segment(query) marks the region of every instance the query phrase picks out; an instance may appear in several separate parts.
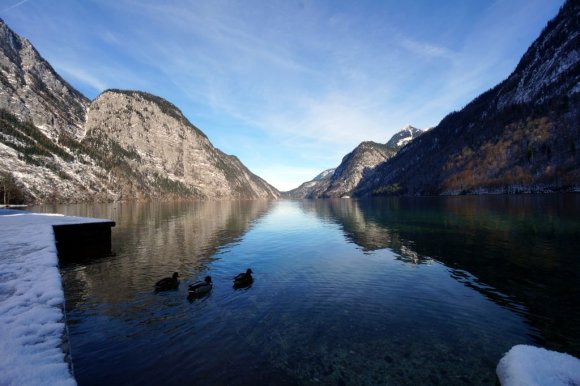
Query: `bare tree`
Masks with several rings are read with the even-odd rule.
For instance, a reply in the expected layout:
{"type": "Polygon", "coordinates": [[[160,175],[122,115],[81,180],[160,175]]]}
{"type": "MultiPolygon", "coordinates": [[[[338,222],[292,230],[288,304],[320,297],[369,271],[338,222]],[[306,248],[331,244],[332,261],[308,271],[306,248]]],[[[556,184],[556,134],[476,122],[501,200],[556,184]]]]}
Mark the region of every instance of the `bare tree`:
{"type": "Polygon", "coordinates": [[[0,187],[2,191],[3,202],[4,206],[8,206],[13,198],[18,195],[18,188],[16,183],[16,179],[14,177],[11,173],[3,170],[0,174],[0,187]]]}

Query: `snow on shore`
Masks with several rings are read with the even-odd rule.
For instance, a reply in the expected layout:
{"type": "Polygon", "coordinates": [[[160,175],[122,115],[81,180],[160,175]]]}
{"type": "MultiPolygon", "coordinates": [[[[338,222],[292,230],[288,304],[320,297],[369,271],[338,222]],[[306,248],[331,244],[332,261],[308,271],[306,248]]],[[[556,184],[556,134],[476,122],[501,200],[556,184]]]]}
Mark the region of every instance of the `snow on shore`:
{"type": "Polygon", "coordinates": [[[69,370],[61,346],[62,338],[65,328],[63,309],[64,298],[52,225],[97,222],[108,221],[103,220],[55,215],[35,214],[26,212],[7,210],[0,210],[0,385],[77,385],[69,370]]]}
{"type": "Polygon", "coordinates": [[[551,351],[541,348],[524,345],[516,345],[509,350],[499,362],[496,371],[498,377],[502,386],[580,386],[580,359],[567,354],[551,351]]]}

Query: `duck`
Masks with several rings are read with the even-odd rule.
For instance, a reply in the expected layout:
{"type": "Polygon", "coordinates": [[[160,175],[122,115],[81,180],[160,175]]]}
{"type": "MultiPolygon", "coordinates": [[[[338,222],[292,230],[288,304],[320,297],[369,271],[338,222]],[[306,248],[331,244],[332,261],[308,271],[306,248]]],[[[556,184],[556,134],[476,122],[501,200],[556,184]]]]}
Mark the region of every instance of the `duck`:
{"type": "Polygon", "coordinates": [[[252,275],[253,271],[249,268],[245,271],[247,272],[241,273],[239,274],[234,277],[234,286],[235,288],[239,288],[248,286],[253,283],[253,279],[252,275]]]}
{"type": "Polygon", "coordinates": [[[208,293],[212,288],[213,285],[211,276],[206,276],[204,280],[205,281],[199,281],[189,285],[188,290],[190,296],[201,295],[208,293]]]}
{"type": "Polygon", "coordinates": [[[170,277],[164,278],[158,281],[155,285],[155,291],[163,291],[174,290],[178,288],[179,284],[178,276],[179,276],[178,272],[174,272],[172,276],[173,277],[170,277]]]}

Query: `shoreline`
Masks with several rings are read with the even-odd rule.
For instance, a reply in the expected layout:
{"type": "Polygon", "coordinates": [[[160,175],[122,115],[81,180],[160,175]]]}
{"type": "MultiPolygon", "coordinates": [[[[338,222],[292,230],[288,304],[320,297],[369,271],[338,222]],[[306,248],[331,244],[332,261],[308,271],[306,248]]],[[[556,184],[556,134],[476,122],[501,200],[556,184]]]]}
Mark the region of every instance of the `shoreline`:
{"type": "Polygon", "coordinates": [[[0,216],[0,266],[0,339],[3,343],[0,349],[2,382],[15,385],[19,384],[34,385],[41,384],[64,385],[77,385],[74,377],[67,333],[64,292],[60,273],[56,239],[53,227],[61,225],[114,224],[111,220],[25,212],[20,210],[1,209],[0,216]]]}

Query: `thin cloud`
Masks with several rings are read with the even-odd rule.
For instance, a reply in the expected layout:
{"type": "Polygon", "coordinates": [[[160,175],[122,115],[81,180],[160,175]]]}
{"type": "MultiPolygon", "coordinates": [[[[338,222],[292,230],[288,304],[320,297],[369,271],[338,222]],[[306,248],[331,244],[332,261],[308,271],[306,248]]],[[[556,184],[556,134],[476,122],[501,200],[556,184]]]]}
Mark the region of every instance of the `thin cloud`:
{"type": "MultiPolygon", "coordinates": [[[[218,3],[209,2],[200,4],[200,8],[194,9],[186,8],[164,4],[141,2],[129,2],[124,5],[121,1],[118,6],[123,8],[124,12],[135,12],[157,20],[160,26],[167,26],[167,21],[171,20],[170,34],[174,35],[177,40],[177,44],[173,44],[174,49],[181,42],[185,43],[182,48],[187,47],[192,35],[205,44],[212,51],[219,52],[219,55],[231,56],[228,67],[234,66],[244,60],[248,60],[254,65],[261,64],[262,68],[272,64],[284,70],[303,72],[311,72],[311,67],[295,59],[282,42],[278,41],[274,43],[265,36],[261,36],[251,28],[252,23],[245,23],[236,13],[235,4],[230,4],[226,7],[220,7],[218,3]]],[[[155,47],[160,50],[167,51],[164,44],[155,47]]]]}
{"type": "Polygon", "coordinates": [[[410,52],[417,55],[424,57],[431,58],[454,59],[456,55],[454,52],[442,46],[435,45],[424,42],[417,41],[409,38],[403,38],[399,43],[401,47],[410,52]]]}
{"type": "Polygon", "coordinates": [[[7,12],[16,8],[24,4],[25,3],[29,2],[31,0],[22,0],[17,3],[4,9],[2,12],[7,12]]]}
{"type": "Polygon", "coordinates": [[[58,72],[64,75],[65,78],[72,78],[83,83],[88,85],[96,90],[96,91],[101,92],[108,88],[107,83],[96,77],[93,72],[89,72],[84,68],[78,67],[74,67],[70,65],[57,62],[54,63],[54,65],[58,72]]]}

